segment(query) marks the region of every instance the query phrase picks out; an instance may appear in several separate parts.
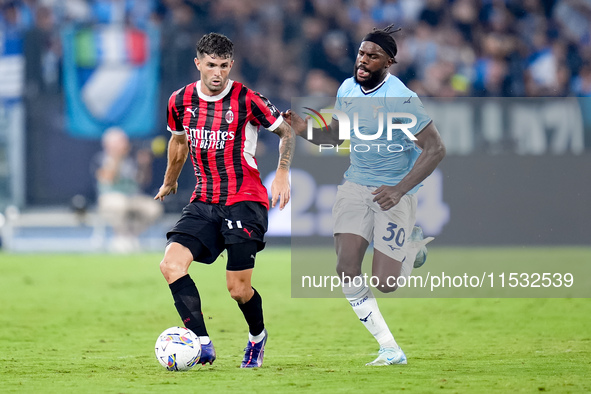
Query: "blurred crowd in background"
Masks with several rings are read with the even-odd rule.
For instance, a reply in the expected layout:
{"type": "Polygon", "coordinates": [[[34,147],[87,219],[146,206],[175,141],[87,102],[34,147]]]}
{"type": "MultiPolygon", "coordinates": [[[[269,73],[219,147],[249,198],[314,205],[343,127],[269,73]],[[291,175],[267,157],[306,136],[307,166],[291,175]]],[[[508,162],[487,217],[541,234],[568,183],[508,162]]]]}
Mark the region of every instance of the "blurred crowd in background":
{"type": "MultiPolygon", "coordinates": [[[[292,97],[334,96],[341,82],[352,75],[357,50],[364,35],[376,27],[381,28],[391,24],[403,29],[395,34],[399,50],[391,71],[421,97],[591,97],[591,0],[159,0],[0,0],[0,208],[3,196],[19,190],[22,197],[4,199],[31,204],[56,204],[77,193],[92,197],[95,174],[88,169],[88,158],[100,151],[100,135],[110,126],[120,126],[130,137],[134,150],[151,149],[154,157],[152,182],[145,191],[157,190],[166,166],[165,143],[169,136],[165,126],[166,101],[172,92],[200,78],[193,62],[196,43],[202,35],[213,31],[225,34],[235,42],[235,62],[231,77],[264,94],[282,111],[292,107],[292,97]],[[107,59],[124,71],[122,79],[112,79],[113,74],[101,74],[99,58],[107,59]],[[128,61],[146,62],[147,58],[155,64],[153,72],[139,71],[128,61]],[[141,35],[158,46],[135,52],[141,35]],[[139,76],[133,93],[115,87],[133,82],[133,75],[139,76]],[[70,27],[85,33],[68,42],[70,27]],[[128,36],[96,33],[114,30],[132,32],[128,36]],[[85,133],[92,121],[99,130],[95,134],[85,133]],[[117,113],[124,117],[115,122],[104,116],[117,113]],[[141,107],[139,96],[152,104],[141,107]],[[142,134],[134,133],[133,126],[143,127],[142,134]],[[117,50],[126,45],[128,54],[117,50]]],[[[491,110],[497,122],[490,121],[488,112],[473,116],[466,99],[457,111],[441,110],[437,121],[450,154],[510,153],[527,154],[579,154],[591,145],[591,132],[583,124],[591,125],[591,103],[587,100],[562,100],[534,110],[526,108],[517,117],[501,108],[491,110]],[[454,123],[459,118],[464,119],[463,127],[454,123]]],[[[276,152],[276,135],[261,132],[257,152],[276,152]]],[[[184,171],[182,183],[191,188],[195,179],[191,171],[184,171]]],[[[514,101],[503,100],[503,105],[515,108],[514,101]]]]}
{"type": "Polygon", "coordinates": [[[225,0],[1,0],[0,32],[6,36],[21,35],[25,40],[37,42],[34,48],[24,48],[27,56],[38,58],[39,70],[28,70],[41,76],[39,90],[60,89],[60,43],[58,29],[68,22],[125,24],[141,28],[149,24],[159,26],[161,31],[161,88],[166,94],[198,78],[193,62],[196,42],[202,34],[213,31],[225,34],[236,43],[235,64],[232,77],[265,94],[282,109],[288,108],[292,97],[315,95],[334,95],[341,81],[351,76],[357,48],[362,37],[374,27],[383,27],[391,23],[403,28],[397,35],[399,51],[392,71],[420,96],[446,97],[469,96],[515,97],[558,96],[591,96],[591,0],[225,0]]]}

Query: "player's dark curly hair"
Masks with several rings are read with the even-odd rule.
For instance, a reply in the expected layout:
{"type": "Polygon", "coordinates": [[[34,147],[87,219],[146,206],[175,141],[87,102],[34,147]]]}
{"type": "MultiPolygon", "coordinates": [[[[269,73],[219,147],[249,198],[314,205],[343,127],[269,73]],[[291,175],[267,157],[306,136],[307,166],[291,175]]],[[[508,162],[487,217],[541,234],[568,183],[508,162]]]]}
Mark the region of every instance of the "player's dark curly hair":
{"type": "Polygon", "coordinates": [[[201,57],[206,54],[211,55],[222,58],[233,58],[233,44],[231,40],[224,35],[217,33],[212,32],[203,36],[197,44],[196,49],[197,56],[201,57]]]}
{"type": "Polygon", "coordinates": [[[393,23],[382,29],[379,29],[374,27],[371,33],[369,33],[365,36],[364,41],[372,41],[378,43],[384,50],[388,55],[394,59],[394,63],[396,63],[395,58],[397,51],[397,45],[393,35],[397,32],[401,30],[401,28],[395,28],[393,23]]]}

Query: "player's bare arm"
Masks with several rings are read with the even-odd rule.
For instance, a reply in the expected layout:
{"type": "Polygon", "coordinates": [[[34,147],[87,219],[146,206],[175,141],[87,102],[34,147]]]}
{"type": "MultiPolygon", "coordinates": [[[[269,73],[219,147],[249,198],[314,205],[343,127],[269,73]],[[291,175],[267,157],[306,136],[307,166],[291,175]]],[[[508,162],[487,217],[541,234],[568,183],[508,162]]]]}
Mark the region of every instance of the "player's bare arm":
{"type": "Polygon", "coordinates": [[[176,194],[178,187],[178,183],[177,181],[187,157],[189,151],[186,134],[179,135],[175,134],[172,134],[168,144],[168,161],[163,183],[159,190],[158,194],[153,198],[156,200],[164,201],[165,196],[171,194],[176,194]]]}
{"type": "Polygon", "coordinates": [[[282,210],[289,201],[290,197],[289,172],[295,148],[295,136],[293,131],[289,124],[284,120],[273,132],[280,137],[279,154],[279,162],[275,177],[271,186],[272,200],[272,206],[274,208],[279,198],[280,204],[279,208],[282,210]]]}
{"type": "Polygon", "coordinates": [[[395,186],[381,186],[373,192],[375,196],[373,200],[377,202],[382,210],[388,210],[397,204],[403,196],[430,175],[445,156],[446,150],[439,133],[433,122],[432,122],[416,135],[417,139],[415,142],[422,150],[422,151],[410,172],[395,186]]]}
{"type": "Polygon", "coordinates": [[[339,122],[333,117],[331,123],[328,127],[328,130],[316,128],[313,129],[313,138],[310,140],[307,139],[307,122],[310,117],[308,116],[304,119],[294,112],[289,110],[281,114],[286,121],[294,130],[295,134],[303,138],[316,145],[325,144],[333,144],[341,145],[344,140],[339,140],[339,122]]]}

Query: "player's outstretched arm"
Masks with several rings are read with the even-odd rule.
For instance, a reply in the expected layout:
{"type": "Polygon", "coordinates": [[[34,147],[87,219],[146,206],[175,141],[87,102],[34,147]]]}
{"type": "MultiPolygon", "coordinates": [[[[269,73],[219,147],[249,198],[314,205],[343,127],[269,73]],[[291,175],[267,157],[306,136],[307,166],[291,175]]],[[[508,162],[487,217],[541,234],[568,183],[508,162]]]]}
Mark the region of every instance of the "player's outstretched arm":
{"type": "Polygon", "coordinates": [[[156,200],[164,201],[165,196],[171,194],[176,194],[178,187],[178,183],[177,181],[187,157],[189,149],[187,142],[187,138],[185,134],[178,135],[176,134],[172,134],[168,144],[168,161],[163,183],[159,190],[158,194],[153,198],[156,200]]]}
{"type": "Polygon", "coordinates": [[[307,139],[307,122],[310,117],[308,115],[304,120],[296,113],[290,110],[286,110],[282,115],[286,121],[294,129],[295,134],[303,138],[316,145],[327,144],[335,145],[333,144],[341,145],[344,140],[339,140],[339,122],[333,117],[331,123],[328,127],[328,130],[315,128],[313,130],[313,139],[307,139]]]}
{"type": "Polygon", "coordinates": [[[273,132],[280,136],[279,154],[279,162],[275,177],[271,186],[272,200],[272,206],[274,208],[279,198],[280,204],[279,209],[282,210],[289,201],[290,196],[289,172],[295,148],[295,135],[292,129],[288,123],[284,120],[273,132]]]}
{"type": "Polygon", "coordinates": [[[410,172],[395,186],[386,186],[382,185],[373,192],[375,196],[373,200],[377,202],[382,210],[388,210],[397,204],[403,196],[430,175],[445,156],[446,150],[439,133],[433,122],[432,122],[416,135],[417,139],[415,142],[422,150],[422,151],[410,172]]]}

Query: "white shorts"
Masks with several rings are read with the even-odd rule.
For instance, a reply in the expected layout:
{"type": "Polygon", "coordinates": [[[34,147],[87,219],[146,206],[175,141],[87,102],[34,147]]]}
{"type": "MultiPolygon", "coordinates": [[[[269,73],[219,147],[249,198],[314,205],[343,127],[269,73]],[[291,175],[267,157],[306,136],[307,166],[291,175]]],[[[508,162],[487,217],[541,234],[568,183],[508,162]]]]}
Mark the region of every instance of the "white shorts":
{"type": "Polygon", "coordinates": [[[415,195],[404,195],[398,204],[387,211],[383,211],[373,199],[375,196],[371,193],[378,188],[365,186],[346,181],[343,185],[339,186],[333,211],[334,226],[333,233],[351,233],[361,236],[370,243],[373,241],[375,249],[396,260],[402,262],[404,272],[406,263],[410,263],[410,270],[414,262],[414,258],[407,258],[407,241],[414,227],[417,199],[415,195]]]}

